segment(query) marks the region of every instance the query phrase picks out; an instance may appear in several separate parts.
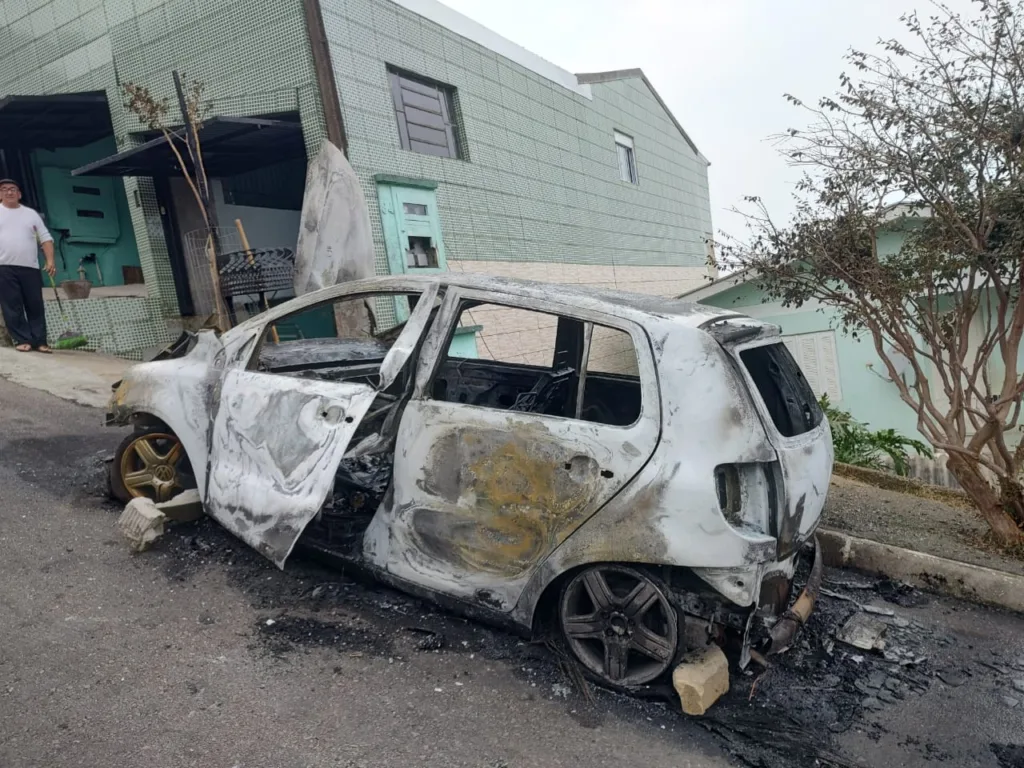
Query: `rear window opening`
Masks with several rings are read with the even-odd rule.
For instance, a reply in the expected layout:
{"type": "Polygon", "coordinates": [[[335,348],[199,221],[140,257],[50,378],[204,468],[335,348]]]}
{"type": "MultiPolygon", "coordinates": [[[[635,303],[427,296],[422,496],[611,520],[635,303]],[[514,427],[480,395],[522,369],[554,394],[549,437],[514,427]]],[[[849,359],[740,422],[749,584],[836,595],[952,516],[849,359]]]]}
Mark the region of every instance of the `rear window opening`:
{"type": "Polygon", "coordinates": [[[741,351],[740,357],[751,376],[776,428],[784,437],[792,437],[811,431],[821,423],[823,415],[813,391],[795,360],[782,342],[741,351]]]}

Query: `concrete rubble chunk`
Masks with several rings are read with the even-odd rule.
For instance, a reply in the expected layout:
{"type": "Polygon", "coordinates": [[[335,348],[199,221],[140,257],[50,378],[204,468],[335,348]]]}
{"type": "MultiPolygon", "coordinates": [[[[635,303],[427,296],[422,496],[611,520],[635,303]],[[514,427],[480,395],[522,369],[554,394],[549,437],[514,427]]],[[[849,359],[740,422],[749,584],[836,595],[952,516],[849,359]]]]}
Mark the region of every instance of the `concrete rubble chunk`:
{"type": "Polygon", "coordinates": [[[185,491],[166,502],[156,503],[156,508],[165,514],[167,518],[176,522],[183,523],[193,522],[201,518],[204,512],[198,489],[191,489],[185,491]]]}
{"type": "Polygon", "coordinates": [[[729,674],[728,661],[722,650],[716,644],[686,655],[673,672],[672,682],[680,698],[683,712],[688,715],[703,715],[729,688],[729,674]]]}
{"type": "Polygon", "coordinates": [[[128,503],[118,521],[118,526],[123,534],[128,539],[130,547],[133,552],[142,552],[149,548],[154,541],[164,534],[164,524],[167,518],[157,507],[153,501],[147,498],[137,498],[128,503]]]}

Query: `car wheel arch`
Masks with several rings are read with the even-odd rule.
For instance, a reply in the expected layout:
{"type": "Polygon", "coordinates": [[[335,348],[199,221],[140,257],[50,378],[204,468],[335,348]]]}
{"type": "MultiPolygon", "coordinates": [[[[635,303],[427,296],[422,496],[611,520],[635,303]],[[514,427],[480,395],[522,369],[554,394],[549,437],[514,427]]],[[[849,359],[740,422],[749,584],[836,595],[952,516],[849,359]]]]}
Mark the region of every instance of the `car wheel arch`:
{"type": "Polygon", "coordinates": [[[132,409],[130,417],[123,423],[131,425],[138,431],[146,431],[154,429],[163,429],[177,437],[181,444],[195,477],[201,496],[205,498],[205,484],[209,454],[208,450],[207,433],[200,434],[190,427],[184,416],[165,413],[150,402],[132,409]]]}

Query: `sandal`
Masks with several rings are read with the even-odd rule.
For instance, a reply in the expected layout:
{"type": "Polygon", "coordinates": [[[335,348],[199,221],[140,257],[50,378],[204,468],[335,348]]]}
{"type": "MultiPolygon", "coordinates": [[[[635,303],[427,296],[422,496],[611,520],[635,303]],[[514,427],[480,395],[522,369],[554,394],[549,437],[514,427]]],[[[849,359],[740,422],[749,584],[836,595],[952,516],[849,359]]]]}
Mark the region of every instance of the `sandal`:
{"type": "Polygon", "coordinates": [[[15,350],[19,352],[27,352],[31,351],[32,347],[28,344],[20,344],[15,346],[15,350]]]}
{"type": "Polygon", "coordinates": [[[46,345],[41,345],[35,349],[37,352],[45,354],[52,354],[52,349],[46,345]]]}

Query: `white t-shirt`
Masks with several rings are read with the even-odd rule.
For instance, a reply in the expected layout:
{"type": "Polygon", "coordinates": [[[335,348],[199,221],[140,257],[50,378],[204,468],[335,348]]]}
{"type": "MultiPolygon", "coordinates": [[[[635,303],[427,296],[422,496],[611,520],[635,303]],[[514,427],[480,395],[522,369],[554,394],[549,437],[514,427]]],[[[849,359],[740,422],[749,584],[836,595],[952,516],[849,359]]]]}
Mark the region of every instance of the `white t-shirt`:
{"type": "Polygon", "coordinates": [[[0,204],[0,266],[15,266],[39,268],[39,244],[53,240],[38,213],[33,209],[23,205],[16,208],[9,208],[0,204]]]}

